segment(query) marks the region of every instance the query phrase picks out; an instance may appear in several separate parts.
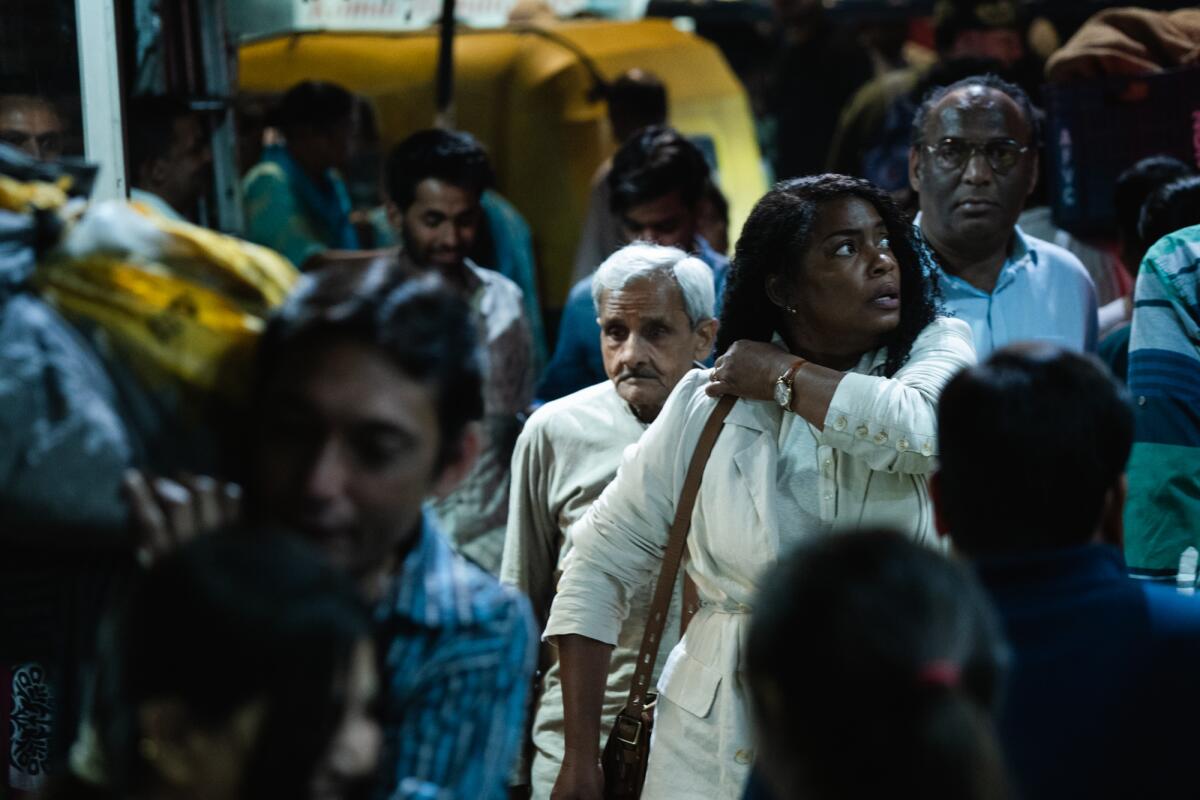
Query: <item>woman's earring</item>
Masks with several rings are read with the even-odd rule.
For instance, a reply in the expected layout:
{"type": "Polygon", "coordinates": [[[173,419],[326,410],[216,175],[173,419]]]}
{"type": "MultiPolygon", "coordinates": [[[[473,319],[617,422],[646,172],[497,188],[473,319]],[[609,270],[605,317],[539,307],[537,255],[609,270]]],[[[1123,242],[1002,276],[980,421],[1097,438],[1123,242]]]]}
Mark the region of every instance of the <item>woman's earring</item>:
{"type": "Polygon", "coordinates": [[[784,311],[789,314],[794,315],[797,313],[796,307],[791,305],[786,305],[782,307],[784,311]]]}

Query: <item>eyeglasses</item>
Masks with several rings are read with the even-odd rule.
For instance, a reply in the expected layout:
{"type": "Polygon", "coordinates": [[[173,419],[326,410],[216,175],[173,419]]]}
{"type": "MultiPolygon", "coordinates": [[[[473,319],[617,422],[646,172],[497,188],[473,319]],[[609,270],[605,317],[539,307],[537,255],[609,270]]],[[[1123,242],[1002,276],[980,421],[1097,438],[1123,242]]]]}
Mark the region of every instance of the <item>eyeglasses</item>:
{"type": "Polygon", "coordinates": [[[932,145],[927,144],[923,146],[934,158],[935,164],[941,169],[949,171],[960,171],[976,153],[982,153],[995,173],[1002,174],[1009,172],[1017,165],[1022,155],[1031,148],[1027,145],[1023,146],[1011,139],[996,139],[983,142],[974,142],[954,137],[947,137],[932,145]]]}

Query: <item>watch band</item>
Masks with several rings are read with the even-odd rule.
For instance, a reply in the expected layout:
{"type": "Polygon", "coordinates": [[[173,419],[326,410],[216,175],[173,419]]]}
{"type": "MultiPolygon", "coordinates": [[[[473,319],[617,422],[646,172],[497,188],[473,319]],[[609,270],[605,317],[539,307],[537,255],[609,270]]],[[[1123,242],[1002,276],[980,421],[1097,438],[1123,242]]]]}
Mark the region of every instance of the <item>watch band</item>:
{"type": "Polygon", "coordinates": [[[797,358],[789,368],[778,380],[787,385],[790,389],[794,382],[796,376],[802,366],[808,363],[807,359],[797,358]]]}

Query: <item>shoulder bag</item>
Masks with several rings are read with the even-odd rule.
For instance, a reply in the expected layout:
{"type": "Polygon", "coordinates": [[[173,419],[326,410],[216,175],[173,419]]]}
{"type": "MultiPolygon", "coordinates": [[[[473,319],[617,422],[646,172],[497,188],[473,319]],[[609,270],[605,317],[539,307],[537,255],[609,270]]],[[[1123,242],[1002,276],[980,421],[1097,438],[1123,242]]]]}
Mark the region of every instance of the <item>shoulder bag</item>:
{"type": "MultiPolygon", "coordinates": [[[[708,418],[690,462],[675,513],[648,617],[626,705],[618,715],[603,751],[604,797],[608,800],[636,800],[640,796],[646,773],[653,716],[652,703],[648,703],[649,686],[687,538],[693,509],[706,465],[725,418],[737,399],[734,395],[723,396],[708,418]]],[[[684,614],[680,624],[683,630],[696,608],[695,602],[689,602],[689,587],[685,587],[684,614]]]]}

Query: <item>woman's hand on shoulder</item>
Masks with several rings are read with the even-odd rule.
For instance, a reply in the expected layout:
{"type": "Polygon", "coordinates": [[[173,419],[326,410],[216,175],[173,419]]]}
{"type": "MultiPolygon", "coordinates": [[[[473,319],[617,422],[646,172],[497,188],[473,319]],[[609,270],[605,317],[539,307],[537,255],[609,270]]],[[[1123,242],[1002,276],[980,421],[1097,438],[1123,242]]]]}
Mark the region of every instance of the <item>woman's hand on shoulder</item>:
{"type": "Polygon", "coordinates": [[[776,381],[796,362],[796,357],[774,344],[739,339],[717,360],[705,390],[709,396],[718,397],[730,394],[752,400],[773,400],[776,381]]]}

